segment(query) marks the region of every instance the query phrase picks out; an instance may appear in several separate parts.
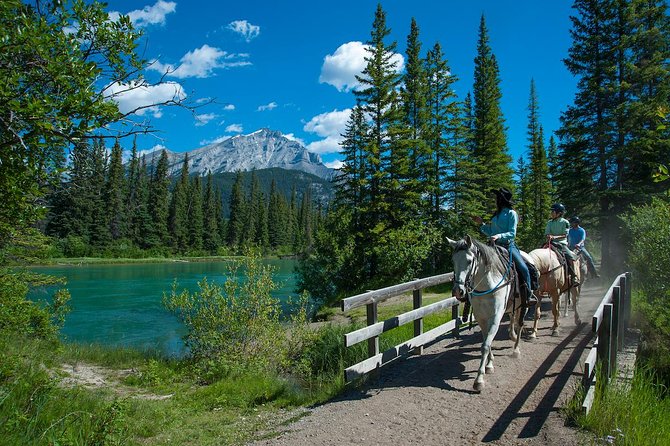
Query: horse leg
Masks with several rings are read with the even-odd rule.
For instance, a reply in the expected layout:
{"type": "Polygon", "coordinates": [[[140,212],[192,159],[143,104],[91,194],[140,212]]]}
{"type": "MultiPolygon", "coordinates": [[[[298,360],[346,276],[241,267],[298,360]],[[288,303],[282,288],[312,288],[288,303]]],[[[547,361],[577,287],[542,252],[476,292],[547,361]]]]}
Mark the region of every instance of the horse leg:
{"type": "Polygon", "coordinates": [[[491,343],[497,331],[499,322],[498,323],[488,320],[482,327],[482,333],[484,337],[484,340],[481,347],[481,360],[476,379],[473,387],[475,391],[480,392],[484,389],[485,385],[484,377],[486,370],[486,365],[492,357],[490,359],[491,351],[491,343]]]}
{"type": "Polygon", "coordinates": [[[489,353],[485,368],[485,372],[486,374],[490,374],[494,373],[494,357],[492,349],[491,351],[490,349],[489,353]]]}
{"type": "Polygon", "coordinates": [[[563,317],[566,317],[568,312],[568,308],[570,304],[570,300],[571,294],[570,292],[566,292],[565,295],[565,304],[563,308],[563,317]]]}
{"type": "Polygon", "coordinates": [[[580,286],[572,288],[571,293],[571,294],[574,293],[573,297],[574,313],[574,321],[577,326],[581,325],[581,320],[578,311],[578,302],[581,290],[581,284],[580,286]]]}
{"type": "Polygon", "coordinates": [[[538,326],[539,320],[541,316],[541,303],[542,297],[540,296],[536,305],[534,316],[533,327],[529,337],[532,339],[536,339],[537,338],[538,326]]]}
{"type": "Polygon", "coordinates": [[[525,313],[523,308],[520,308],[512,314],[511,317],[512,320],[518,318],[519,324],[519,333],[515,341],[512,354],[512,358],[517,358],[520,356],[520,352],[519,345],[521,337],[523,330],[525,313]]]}
{"type": "Polygon", "coordinates": [[[552,294],[552,312],[554,320],[554,323],[552,327],[552,336],[556,336],[560,334],[559,325],[560,300],[560,296],[557,291],[552,294]]]}

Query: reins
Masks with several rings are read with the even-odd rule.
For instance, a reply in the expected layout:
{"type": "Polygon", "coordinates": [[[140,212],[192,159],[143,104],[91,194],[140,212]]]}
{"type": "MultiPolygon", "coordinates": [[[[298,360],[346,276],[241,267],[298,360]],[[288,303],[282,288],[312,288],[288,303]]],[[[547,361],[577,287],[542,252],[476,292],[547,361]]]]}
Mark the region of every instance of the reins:
{"type": "MultiPolygon", "coordinates": [[[[467,295],[477,296],[481,296],[493,293],[511,282],[511,278],[506,281],[510,272],[513,259],[510,251],[509,253],[509,260],[505,272],[497,285],[490,289],[485,291],[477,291],[476,288],[484,279],[470,288],[470,284],[471,278],[474,278],[477,268],[477,264],[473,263],[472,267],[466,276],[465,282],[461,283],[460,281],[454,280],[455,284],[463,285],[467,295]]],[[[474,245],[475,253],[478,259],[481,251],[474,245]]]]}

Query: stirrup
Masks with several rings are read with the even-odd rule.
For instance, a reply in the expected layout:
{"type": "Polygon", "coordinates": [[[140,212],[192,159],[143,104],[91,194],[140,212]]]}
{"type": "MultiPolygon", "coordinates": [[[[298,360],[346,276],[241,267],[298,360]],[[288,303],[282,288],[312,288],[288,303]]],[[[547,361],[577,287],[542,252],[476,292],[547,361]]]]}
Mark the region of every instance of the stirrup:
{"type": "Polygon", "coordinates": [[[526,300],[526,305],[530,307],[536,305],[538,302],[538,300],[534,293],[530,292],[530,293],[526,300]]]}

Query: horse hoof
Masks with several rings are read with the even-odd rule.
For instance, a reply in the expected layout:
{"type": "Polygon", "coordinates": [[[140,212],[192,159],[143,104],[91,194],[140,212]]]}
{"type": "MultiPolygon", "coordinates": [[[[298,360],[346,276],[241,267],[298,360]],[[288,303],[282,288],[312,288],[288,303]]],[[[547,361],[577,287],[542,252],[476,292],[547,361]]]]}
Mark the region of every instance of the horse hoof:
{"type": "Polygon", "coordinates": [[[485,385],[484,382],[475,382],[473,388],[476,392],[480,392],[484,389],[485,385]]]}
{"type": "Polygon", "coordinates": [[[486,366],[485,369],[485,373],[488,374],[493,374],[494,372],[494,366],[486,366]]]}
{"type": "Polygon", "coordinates": [[[518,348],[514,350],[511,356],[513,357],[511,358],[519,358],[520,356],[520,351],[518,348]]]}
{"type": "Polygon", "coordinates": [[[582,323],[581,319],[575,319],[575,324],[578,326],[582,324],[582,323]]]}
{"type": "Polygon", "coordinates": [[[552,336],[559,336],[560,334],[559,330],[557,329],[556,329],[552,331],[552,336]]]}

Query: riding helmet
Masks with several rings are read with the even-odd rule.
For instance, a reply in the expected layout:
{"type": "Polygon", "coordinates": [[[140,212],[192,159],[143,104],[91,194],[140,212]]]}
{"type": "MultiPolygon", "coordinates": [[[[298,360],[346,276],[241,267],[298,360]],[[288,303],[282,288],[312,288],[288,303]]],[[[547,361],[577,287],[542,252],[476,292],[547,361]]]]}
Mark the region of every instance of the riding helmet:
{"type": "Polygon", "coordinates": [[[557,213],[564,213],[565,211],[566,210],[564,205],[559,203],[556,203],[551,206],[551,210],[556,212],[557,213]]]}
{"type": "Polygon", "coordinates": [[[574,216],[569,219],[570,224],[580,224],[580,218],[578,216],[574,216]]]}

